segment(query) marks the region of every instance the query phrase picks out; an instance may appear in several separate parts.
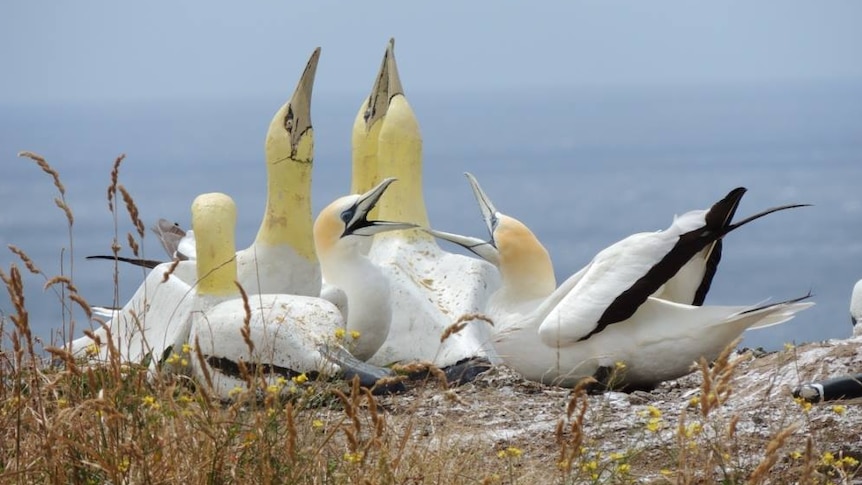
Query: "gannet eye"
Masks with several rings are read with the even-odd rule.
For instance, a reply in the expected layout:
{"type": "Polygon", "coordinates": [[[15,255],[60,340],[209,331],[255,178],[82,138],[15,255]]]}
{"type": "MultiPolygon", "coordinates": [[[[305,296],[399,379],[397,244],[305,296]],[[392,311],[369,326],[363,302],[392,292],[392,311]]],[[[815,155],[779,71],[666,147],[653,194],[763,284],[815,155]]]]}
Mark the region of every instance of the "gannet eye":
{"type": "Polygon", "coordinates": [[[355,212],[355,208],[350,208],[350,209],[343,211],[340,216],[341,221],[345,224],[347,224],[353,219],[355,212]]]}
{"type": "Polygon", "coordinates": [[[288,110],[284,120],[284,127],[288,132],[292,132],[294,124],[294,115],[292,109],[293,108],[288,108],[288,110]]]}
{"type": "Polygon", "coordinates": [[[373,113],[373,111],[371,107],[367,108],[364,114],[364,120],[367,124],[368,121],[371,117],[373,113]]]}

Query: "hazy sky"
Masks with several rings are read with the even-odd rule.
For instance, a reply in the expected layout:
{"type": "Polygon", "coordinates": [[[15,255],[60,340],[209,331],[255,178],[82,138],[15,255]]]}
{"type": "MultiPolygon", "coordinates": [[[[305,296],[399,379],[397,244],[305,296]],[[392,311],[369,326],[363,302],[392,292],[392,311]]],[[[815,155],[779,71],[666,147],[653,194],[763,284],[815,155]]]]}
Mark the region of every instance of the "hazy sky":
{"type": "Polygon", "coordinates": [[[144,99],[201,96],[251,96],[291,91],[308,55],[317,45],[323,48],[315,92],[365,92],[369,88],[388,38],[395,36],[400,70],[408,91],[501,90],[516,86],[547,87],[660,84],[763,83],[833,79],[862,81],[862,1],[817,1],[609,1],[531,2],[440,0],[420,6],[412,2],[350,1],[154,1],[130,3],[104,0],[64,2],[4,1],[0,6],[0,102],[27,101],[144,99]]]}

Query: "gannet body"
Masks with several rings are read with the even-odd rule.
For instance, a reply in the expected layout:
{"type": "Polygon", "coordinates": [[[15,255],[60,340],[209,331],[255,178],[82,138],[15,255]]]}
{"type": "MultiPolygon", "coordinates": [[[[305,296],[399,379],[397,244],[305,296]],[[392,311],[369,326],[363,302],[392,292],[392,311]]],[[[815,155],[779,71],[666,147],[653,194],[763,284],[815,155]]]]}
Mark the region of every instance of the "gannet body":
{"type": "MultiPolygon", "coordinates": [[[[499,279],[492,265],[465,256],[442,251],[433,239],[423,232],[410,230],[377,235],[368,251],[370,259],[379,266],[389,279],[392,296],[392,328],[386,343],[369,361],[381,365],[399,361],[422,360],[444,367],[468,358],[493,352],[488,345],[491,333],[490,327],[484,323],[472,324],[440,343],[442,333],[463,315],[477,312],[483,308],[488,298],[499,285],[499,279]]],[[[386,177],[398,177],[399,185],[391,189],[378,208],[380,219],[409,222],[421,226],[427,226],[428,222],[422,191],[422,140],[417,120],[403,92],[393,53],[394,41],[390,41],[371,94],[363,103],[355,122],[353,133],[353,192],[362,192],[386,177]]]]}
{"type": "MultiPolygon", "coordinates": [[[[784,322],[814,304],[795,300],[760,306],[696,306],[660,298],[675,275],[704,249],[736,228],[772,212],[798,206],[783,206],[765,211],[734,224],[728,224],[727,210],[735,211],[744,189],[737,189],[707,211],[692,211],[676,218],[668,230],[635,234],[599,252],[590,263],[555,289],[552,264],[547,252],[532,232],[520,221],[496,211],[474,178],[468,175],[492,235],[489,241],[430,230],[436,236],[459,244],[497,265],[502,277],[502,287],[490,298],[486,311],[494,321],[497,331],[493,344],[501,358],[528,379],[570,387],[586,377],[606,377],[620,362],[625,368],[607,384],[627,389],[649,389],[663,381],[685,375],[700,357],[713,359],[747,328],[759,328],[784,322]]],[[[676,281],[677,296],[688,299],[700,285],[697,280],[687,279],[689,287],[676,281]]]]}
{"type": "Polygon", "coordinates": [[[862,335],[862,280],[859,280],[854,286],[851,294],[850,307],[851,322],[853,326],[853,335],[862,335]]]}
{"type": "Polygon", "coordinates": [[[206,369],[200,366],[194,367],[194,375],[203,382],[208,373],[218,396],[227,397],[233,388],[246,386],[240,371],[240,360],[249,368],[262,365],[271,384],[280,377],[292,377],[302,373],[332,375],[339,372],[373,377],[362,384],[368,386],[389,372],[366,365],[344,369],[344,362],[326,350],[344,343],[356,359],[368,359],[386,338],[389,328],[389,295],[385,279],[371,263],[355,249],[351,240],[358,237],[413,226],[381,221],[368,221],[367,216],[393,179],[387,179],[368,193],[340,198],[322,211],[315,225],[315,240],[331,277],[340,284],[347,296],[358,299],[346,323],[335,305],[321,298],[298,295],[262,294],[248,296],[248,309],[233,281],[236,276],[236,264],[232,249],[235,209],[230,198],[222,194],[206,194],[195,200],[194,219],[199,248],[206,248],[206,252],[198,251],[198,295],[190,340],[204,356],[206,369]],[[246,318],[248,331],[246,337],[242,335],[246,318]],[[336,337],[338,329],[344,330],[344,337],[336,337]]]}
{"type": "MultiPolygon", "coordinates": [[[[149,361],[150,369],[155,369],[172,350],[179,349],[187,341],[190,330],[190,315],[193,309],[194,295],[193,286],[196,280],[195,263],[191,261],[180,261],[171,272],[172,263],[163,263],[152,268],[142,284],[122,309],[113,309],[106,327],[110,329],[113,344],[118,351],[122,361],[138,363],[149,361]]],[[[71,349],[73,355],[103,360],[108,356],[107,331],[104,326],[94,331],[103,344],[94,356],[88,350],[94,341],[87,336],[72,340],[71,349]]]]}

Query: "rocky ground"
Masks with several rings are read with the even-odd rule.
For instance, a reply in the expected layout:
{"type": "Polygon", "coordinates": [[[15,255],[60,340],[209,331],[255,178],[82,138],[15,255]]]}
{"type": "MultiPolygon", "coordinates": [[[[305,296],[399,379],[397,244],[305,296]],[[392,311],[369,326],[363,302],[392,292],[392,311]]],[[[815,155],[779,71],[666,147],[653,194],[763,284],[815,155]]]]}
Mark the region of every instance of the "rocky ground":
{"type": "Polygon", "coordinates": [[[582,426],[572,428],[580,408],[567,418],[572,390],[527,382],[502,365],[485,373],[473,383],[447,390],[430,383],[403,394],[379,399],[391,427],[412,427],[412,439],[433,449],[457,447],[488,447],[517,467],[517,474],[504,475],[524,483],[542,483],[558,477],[565,458],[560,449],[564,441],[570,453],[573,439],[583,435],[572,468],[572,481],[628,482],[677,482],[681,474],[703,475],[705,459],[717,475],[701,479],[705,483],[737,473],[746,477],[764,460],[775,437],[786,432],[774,454],[777,458],[767,481],[774,483],[793,482],[801,467],[793,462],[804,459],[810,436],[810,463],[816,460],[820,479],[837,483],[862,483],[862,473],[853,461],[862,461],[862,406],[849,402],[832,402],[807,406],[792,397],[791,391],[801,383],[862,371],[862,336],[851,339],[807,344],[771,353],[743,350],[729,356],[733,370],[728,389],[720,389],[720,381],[729,369],[713,369],[706,377],[721,402],[704,413],[702,401],[704,374],[701,370],[662,385],[653,391],[628,394],[613,392],[583,397],[587,404],[582,426]],[[841,461],[839,470],[829,467],[830,461],[841,461]]]}

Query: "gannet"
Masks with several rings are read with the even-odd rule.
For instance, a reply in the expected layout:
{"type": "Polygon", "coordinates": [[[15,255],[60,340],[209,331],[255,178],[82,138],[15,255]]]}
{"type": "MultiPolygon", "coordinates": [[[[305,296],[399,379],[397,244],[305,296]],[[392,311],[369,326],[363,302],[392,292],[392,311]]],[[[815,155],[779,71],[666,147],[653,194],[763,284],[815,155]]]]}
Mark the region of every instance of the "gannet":
{"type": "Polygon", "coordinates": [[[93,331],[103,344],[94,356],[89,350],[94,343],[90,337],[85,336],[71,341],[72,355],[94,357],[104,360],[108,356],[107,329],[111,332],[113,343],[123,361],[136,363],[149,362],[150,369],[155,370],[173,351],[181,348],[187,341],[190,329],[190,314],[193,308],[194,295],[193,286],[196,280],[195,261],[178,261],[173,268],[173,262],[161,263],[152,268],[139,288],[121,309],[106,309],[110,319],[104,326],[93,331]]]}
{"type": "Polygon", "coordinates": [[[344,368],[345,362],[325,349],[346,341],[345,346],[356,359],[368,359],[386,339],[390,324],[389,295],[386,279],[376,267],[357,251],[354,240],[381,232],[414,227],[413,225],[367,219],[368,214],[394,179],[385,180],[366,194],[342,197],[320,212],[314,227],[315,240],[327,273],[345,292],[349,299],[357,299],[346,322],[334,304],[321,298],[298,295],[266,294],[248,296],[248,310],[236,285],[237,269],[233,240],[236,210],[231,199],[223,194],[203,194],[193,203],[193,223],[198,245],[197,271],[199,280],[194,318],[190,340],[204,356],[206,372],[199,366],[194,368],[194,375],[201,380],[208,372],[217,394],[225,398],[233,388],[245,385],[239,370],[240,360],[250,367],[264,365],[271,380],[303,373],[333,375],[338,371],[365,376],[363,384],[370,387],[377,378],[391,374],[386,370],[367,366],[344,368]],[[246,317],[252,350],[241,334],[246,317]],[[345,334],[340,342],[336,336],[339,329],[345,334]]]}
{"type": "MultiPolygon", "coordinates": [[[[311,100],[314,80],[320,53],[319,46],[313,52],[290,99],[275,114],[270,123],[265,142],[265,155],[267,175],[266,208],[257,236],[251,246],[237,252],[238,279],[249,294],[278,293],[319,296],[321,292],[321,275],[312,235],[311,180],[313,157],[313,130],[311,120],[311,100]]],[[[193,230],[177,241],[172,257],[195,259],[195,239],[193,230]]],[[[95,256],[89,258],[114,259],[152,268],[158,261],[106,256],[95,256]]]]}
{"type": "MultiPolygon", "coordinates": [[[[369,362],[381,365],[399,361],[423,360],[444,367],[474,356],[485,354],[491,330],[486,323],[472,324],[440,343],[442,334],[464,314],[474,313],[484,307],[486,300],[499,285],[499,278],[493,266],[475,259],[442,251],[432,237],[420,231],[408,230],[377,235],[369,252],[369,258],[380,267],[389,278],[391,287],[393,324],[388,340],[369,362]]],[[[417,120],[404,94],[394,58],[394,40],[390,40],[371,94],[362,104],[353,129],[353,191],[364,190],[385,177],[397,177],[399,182],[379,205],[378,214],[381,219],[407,222],[427,227],[428,221],[422,190],[422,140],[417,120]]]]}
{"type": "Polygon", "coordinates": [[[853,326],[853,335],[862,335],[862,280],[859,280],[854,286],[852,291],[850,303],[850,310],[851,322],[853,326]]]}
{"type": "Polygon", "coordinates": [[[491,234],[489,241],[431,230],[435,236],[457,243],[496,265],[501,272],[502,286],[491,298],[485,311],[492,319],[498,332],[494,339],[494,346],[502,359],[528,379],[570,387],[585,377],[614,378],[603,383],[626,389],[649,389],[661,382],[684,375],[701,356],[712,360],[745,330],[781,323],[814,304],[797,299],[768,305],[728,306],[695,306],[658,297],[680,269],[705,248],[735,229],[770,213],[799,206],[783,206],[767,210],[733,224],[727,222],[727,210],[734,211],[745,189],[737,189],[707,210],[692,211],[676,218],[668,229],[658,232],[634,234],[599,252],[590,263],[556,288],[550,256],[535,235],[521,222],[496,210],[473,176],[467,174],[491,234]],[[612,369],[625,369],[616,375],[609,374],[612,369]]]}

